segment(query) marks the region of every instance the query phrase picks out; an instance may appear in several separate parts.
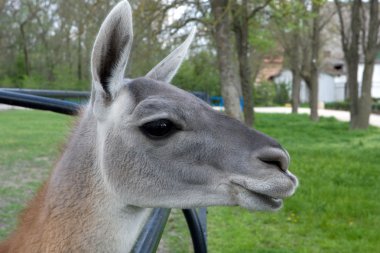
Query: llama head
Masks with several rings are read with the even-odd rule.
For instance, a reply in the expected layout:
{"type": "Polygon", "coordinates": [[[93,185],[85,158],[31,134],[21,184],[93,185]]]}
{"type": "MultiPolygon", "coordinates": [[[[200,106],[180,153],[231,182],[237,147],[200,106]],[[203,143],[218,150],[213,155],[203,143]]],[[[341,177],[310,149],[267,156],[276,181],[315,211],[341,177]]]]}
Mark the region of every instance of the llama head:
{"type": "Polygon", "coordinates": [[[144,77],[133,79],[125,79],[124,74],[131,48],[133,34],[131,9],[127,1],[121,1],[109,14],[102,25],[94,45],[91,62],[93,82],[90,107],[96,118],[98,167],[108,189],[123,203],[143,207],[161,207],[184,208],[215,205],[237,205],[254,210],[276,210],[282,205],[282,199],[293,194],[297,185],[297,179],[288,171],[289,157],[286,151],[273,139],[257,131],[248,128],[239,122],[213,110],[209,105],[189,93],[177,88],[169,83],[178,69],[194,36],[194,32],[175,50],[144,77]]]}

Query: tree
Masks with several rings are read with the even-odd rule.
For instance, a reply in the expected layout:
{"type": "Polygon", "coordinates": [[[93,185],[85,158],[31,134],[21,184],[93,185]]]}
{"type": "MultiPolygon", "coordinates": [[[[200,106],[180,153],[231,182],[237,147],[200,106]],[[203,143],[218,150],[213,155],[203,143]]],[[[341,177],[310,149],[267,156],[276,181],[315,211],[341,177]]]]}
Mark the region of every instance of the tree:
{"type": "MultiPolygon", "coordinates": [[[[305,37],[303,45],[304,62],[303,62],[301,70],[301,75],[308,87],[310,92],[309,95],[309,102],[311,111],[310,115],[310,119],[317,122],[319,118],[318,113],[319,79],[320,57],[319,53],[322,46],[321,39],[321,33],[326,24],[330,21],[335,12],[334,10],[325,10],[324,15],[321,15],[321,10],[326,2],[325,0],[312,0],[310,4],[311,4],[310,13],[310,18],[306,20],[309,28],[305,30],[305,37]]],[[[305,4],[306,11],[308,9],[305,4]]]]}
{"type": "Polygon", "coordinates": [[[9,3],[9,10],[14,19],[19,31],[20,36],[19,39],[23,55],[24,65],[24,74],[29,77],[31,69],[30,56],[30,38],[27,27],[32,21],[36,19],[37,16],[41,9],[40,9],[38,1],[35,3],[31,1],[26,1],[22,4],[15,2],[9,3]]]}
{"type": "Polygon", "coordinates": [[[310,97],[309,95],[310,111],[311,109],[310,116],[311,120],[316,121],[319,119],[318,112],[319,76],[319,69],[318,64],[319,60],[320,38],[320,32],[321,30],[319,26],[320,20],[320,3],[312,0],[312,9],[311,11],[314,16],[312,19],[312,27],[310,36],[311,40],[310,44],[311,48],[311,56],[305,65],[308,66],[308,74],[310,75],[304,74],[302,75],[304,80],[309,83],[310,97]]]}
{"type": "Polygon", "coordinates": [[[173,36],[169,36],[170,32],[167,28],[171,25],[168,24],[169,12],[179,6],[180,4],[178,0],[172,1],[148,0],[132,1],[134,25],[134,34],[133,49],[131,53],[131,63],[127,71],[130,76],[143,76],[163,58],[179,41],[173,40],[173,36]],[[165,44],[166,48],[162,48],[162,44],[165,44]]]}
{"type": "Polygon", "coordinates": [[[297,113],[299,104],[300,88],[301,81],[304,80],[309,89],[309,103],[311,111],[310,118],[314,121],[318,121],[318,97],[320,58],[321,41],[320,40],[322,30],[330,20],[334,13],[333,11],[326,10],[323,16],[321,13],[321,9],[327,1],[323,0],[313,0],[309,1],[301,0],[288,2],[280,1],[273,5],[274,13],[273,17],[276,25],[276,34],[284,49],[284,52],[293,75],[292,94],[292,112],[297,113]]]}
{"type": "Polygon", "coordinates": [[[292,106],[292,113],[297,113],[300,102],[300,90],[302,78],[301,73],[303,60],[302,41],[304,38],[305,30],[307,26],[305,20],[308,16],[303,0],[291,1],[282,1],[280,0],[272,2],[271,6],[272,14],[272,19],[275,25],[275,37],[278,39],[284,50],[284,54],[287,60],[287,62],[292,73],[292,92],[291,96],[292,106]]]}
{"type": "Polygon", "coordinates": [[[247,0],[240,1],[234,0],[231,8],[233,24],[233,30],[235,37],[235,43],[239,67],[240,84],[241,86],[244,103],[243,109],[244,115],[244,121],[247,126],[252,126],[254,122],[253,100],[252,97],[253,93],[252,70],[251,62],[248,58],[253,51],[249,42],[249,22],[264,8],[269,4],[270,0],[267,0],[261,3],[252,3],[247,0]]]}
{"type": "Polygon", "coordinates": [[[226,114],[242,121],[242,116],[240,112],[240,84],[238,80],[237,67],[235,53],[235,49],[233,46],[233,39],[231,13],[231,0],[210,0],[206,1],[198,0],[191,1],[173,0],[179,4],[183,4],[188,7],[190,6],[190,11],[188,8],[183,17],[173,24],[174,31],[177,31],[187,24],[193,22],[195,22],[203,28],[201,32],[203,36],[203,43],[208,45],[208,49],[212,50],[216,49],[218,72],[219,70],[220,87],[221,93],[224,99],[224,105],[226,114]]]}
{"type": "Polygon", "coordinates": [[[176,75],[173,80],[173,84],[183,89],[191,91],[202,91],[212,96],[220,94],[220,82],[218,73],[218,69],[215,67],[217,62],[216,55],[206,48],[206,49],[199,52],[194,52],[187,60],[183,62],[182,66],[176,75]]]}
{"type": "MultiPolygon", "coordinates": [[[[375,61],[377,54],[380,50],[379,27],[380,27],[379,12],[379,2],[376,0],[371,0],[365,8],[366,12],[369,16],[369,20],[366,18],[365,20],[369,23],[363,22],[362,31],[363,36],[362,41],[365,63],[363,74],[361,90],[361,95],[359,99],[358,117],[357,128],[368,128],[369,124],[369,117],[371,112],[372,100],[371,94],[372,84],[372,79],[374,71],[374,67],[375,61]]],[[[364,18],[366,17],[364,13],[364,18]]]]}
{"type": "Polygon", "coordinates": [[[372,0],[365,4],[360,0],[355,0],[351,3],[346,3],[342,6],[343,4],[337,0],[335,1],[339,17],[340,25],[341,41],[345,59],[347,66],[347,74],[348,76],[347,83],[349,90],[350,112],[351,117],[350,124],[350,129],[366,129],[369,125],[369,117],[371,110],[372,100],[371,96],[372,80],[374,65],[377,53],[380,49],[379,28],[380,24],[379,15],[379,2],[376,0],[372,0]],[[360,57],[360,45],[362,48],[364,63],[364,68],[361,89],[361,93],[359,96],[358,72],[358,68],[360,57]],[[350,18],[344,18],[345,12],[344,7],[348,7],[347,11],[350,18]],[[346,23],[349,19],[349,24],[346,23]]]}
{"type": "Polygon", "coordinates": [[[229,14],[229,0],[210,0],[211,6],[211,11],[213,15],[214,22],[213,36],[215,41],[217,52],[218,63],[221,85],[221,90],[224,100],[225,112],[229,115],[239,120],[242,120],[240,109],[239,93],[235,79],[235,68],[233,64],[234,60],[233,56],[234,52],[233,48],[231,45],[231,22],[229,14]]]}

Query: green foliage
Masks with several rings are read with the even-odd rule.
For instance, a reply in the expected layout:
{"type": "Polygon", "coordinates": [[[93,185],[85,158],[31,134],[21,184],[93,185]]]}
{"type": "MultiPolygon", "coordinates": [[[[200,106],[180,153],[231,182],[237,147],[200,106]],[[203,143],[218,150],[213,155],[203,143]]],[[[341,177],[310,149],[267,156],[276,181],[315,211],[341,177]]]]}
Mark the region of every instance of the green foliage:
{"type": "Polygon", "coordinates": [[[255,86],[254,91],[254,100],[255,106],[270,106],[274,104],[274,100],[276,96],[276,91],[275,84],[272,82],[265,81],[255,86]]]}
{"type": "MultiPolygon", "coordinates": [[[[0,87],[11,87],[22,88],[23,86],[23,81],[25,77],[25,67],[23,59],[21,54],[17,54],[17,56],[13,58],[15,59],[10,59],[6,61],[3,61],[1,70],[0,71],[0,87]]],[[[0,54],[0,64],[2,59],[0,54]]]]}
{"type": "Polygon", "coordinates": [[[54,70],[54,80],[49,81],[43,76],[37,73],[33,73],[29,75],[23,75],[19,77],[14,77],[12,78],[6,75],[0,79],[0,87],[8,88],[9,87],[23,88],[34,89],[51,89],[74,90],[88,90],[90,87],[90,80],[84,79],[79,81],[73,73],[68,72],[64,65],[62,68],[54,70]]]}
{"type": "Polygon", "coordinates": [[[283,105],[287,103],[289,103],[290,99],[289,94],[290,87],[289,84],[285,83],[279,83],[275,85],[275,87],[276,93],[274,99],[273,98],[274,104],[281,105],[283,105]]]}
{"type": "Polygon", "coordinates": [[[380,99],[374,99],[372,106],[372,112],[375,113],[380,114],[380,99]]]}
{"type": "Polygon", "coordinates": [[[86,90],[90,89],[91,84],[90,80],[82,79],[84,80],[78,80],[76,76],[74,75],[73,74],[69,67],[70,66],[62,66],[62,68],[58,69],[57,68],[54,72],[55,79],[52,85],[51,86],[55,88],[53,89],[74,90],[86,90]]]}
{"type": "Polygon", "coordinates": [[[262,25],[264,21],[254,19],[250,24],[248,38],[250,43],[254,49],[261,53],[270,53],[270,51],[276,48],[276,42],[273,37],[272,31],[266,27],[263,29],[262,25]]]}
{"type": "Polygon", "coordinates": [[[174,78],[172,83],[181,88],[190,91],[202,91],[207,93],[210,95],[216,95],[220,94],[219,81],[219,76],[216,67],[216,61],[215,56],[210,53],[206,51],[202,51],[192,56],[187,60],[183,64],[174,78]]]}
{"type": "Polygon", "coordinates": [[[24,75],[26,74],[25,67],[25,63],[23,57],[21,53],[18,53],[16,58],[15,65],[12,69],[10,69],[11,74],[13,74],[14,80],[18,80],[16,81],[22,80],[24,75]]]}
{"type": "Polygon", "coordinates": [[[309,11],[305,2],[299,1],[288,1],[276,0],[270,2],[272,18],[282,31],[287,33],[292,32],[300,32],[304,30],[310,28],[305,24],[312,18],[313,14],[309,11]]]}
{"type": "MultiPolygon", "coordinates": [[[[0,87],[7,87],[54,89],[77,89],[81,90],[90,88],[90,57],[93,43],[100,26],[108,12],[119,1],[115,0],[81,1],[73,0],[59,1],[55,0],[33,1],[14,1],[6,0],[0,10],[0,46],[2,50],[0,56],[0,87]],[[28,61],[29,71],[26,71],[26,61],[28,61]],[[22,26],[24,33],[20,33],[22,26]]],[[[173,4],[160,1],[131,1],[133,12],[134,43],[128,71],[130,77],[144,76],[152,67],[165,57],[166,49],[170,49],[175,43],[174,36],[168,35],[172,32],[167,27],[168,12],[180,5],[180,3],[173,4]]]]}
{"type": "MultiPolygon", "coordinates": [[[[350,102],[347,100],[344,101],[332,102],[325,103],[325,108],[327,109],[342,110],[346,111],[350,111],[350,102]]],[[[373,99],[372,108],[371,106],[372,113],[375,113],[380,114],[380,100],[373,99]]]]}
{"type": "Polygon", "coordinates": [[[39,89],[46,87],[46,79],[43,77],[37,74],[29,75],[30,76],[24,75],[21,80],[19,80],[21,88],[25,88],[36,89],[41,88],[39,89]]]}
{"type": "Polygon", "coordinates": [[[264,106],[283,105],[287,103],[289,103],[290,99],[289,94],[289,84],[285,83],[282,83],[276,84],[272,82],[268,81],[263,81],[265,82],[259,83],[256,87],[255,85],[254,96],[255,105],[258,106],[264,106]]]}
{"type": "Polygon", "coordinates": [[[46,88],[47,83],[46,79],[42,76],[37,74],[33,74],[31,75],[27,75],[13,76],[12,78],[7,75],[3,76],[0,80],[0,87],[8,88],[10,87],[19,88],[40,89],[46,88]]]}
{"type": "Polygon", "coordinates": [[[349,101],[346,100],[346,101],[331,102],[325,103],[325,108],[327,109],[344,110],[349,111],[350,109],[350,105],[349,101]]]}
{"type": "Polygon", "coordinates": [[[14,85],[14,81],[10,76],[6,75],[5,75],[0,78],[0,87],[2,88],[11,87],[15,87],[14,85]]]}

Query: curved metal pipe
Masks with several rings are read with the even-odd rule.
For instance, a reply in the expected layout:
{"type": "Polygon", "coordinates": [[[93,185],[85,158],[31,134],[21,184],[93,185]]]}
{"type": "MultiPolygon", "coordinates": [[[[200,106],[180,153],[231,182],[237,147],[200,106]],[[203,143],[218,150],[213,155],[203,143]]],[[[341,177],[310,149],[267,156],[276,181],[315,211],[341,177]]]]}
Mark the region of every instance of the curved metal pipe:
{"type": "Polygon", "coordinates": [[[184,215],[186,219],[190,233],[192,238],[194,251],[196,253],[207,253],[207,248],[206,239],[196,210],[194,209],[182,209],[184,215]]]}
{"type": "Polygon", "coordinates": [[[63,114],[72,115],[77,115],[81,106],[76,103],[55,99],[48,98],[32,95],[23,94],[16,92],[12,92],[8,91],[0,90],[0,103],[17,106],[42,110],[47,110],[63,114]]]}

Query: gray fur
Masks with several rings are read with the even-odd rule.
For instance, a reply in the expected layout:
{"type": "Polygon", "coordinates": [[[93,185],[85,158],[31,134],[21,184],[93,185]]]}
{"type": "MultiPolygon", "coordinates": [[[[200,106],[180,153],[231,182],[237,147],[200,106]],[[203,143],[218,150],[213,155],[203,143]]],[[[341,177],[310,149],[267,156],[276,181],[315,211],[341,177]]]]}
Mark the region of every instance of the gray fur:
{"type": "Polygon", "coordinates": [[[193,35],[179,49],[174,51],[177,56],[171,56],[154,68],[154,74],[148,74],[149,78],[121,79],[128,58],[132,35],[130,7],[126,0],[117,5],[105,21],[96,40],[92,57],[93,85],[91,102],[87,106],[71,139],[49,182],[47,210],[53,215],[76,219],[76,227],[67,227],[67,238],[79,242],[66,252],[78,250],[82,252],[126,252],[130,250],[152,207],[185,208],[220,205],[234,206],[238,205],[251,210],[277,210],[282,204],[282,199],[291,196],[297,187],[297,178],[287,171],[289,162],[287,152],[273,139],[255,130],[248,128],[241,123],[214,110],[207,104],[191,94],[179,89],[164,81],[170,80],[178,69],[186,52],[193,35]],[[181,130],[162,140],[151,140],[139,129],[142,124],[159,118],[166,118],[181,126],[181,130]],[[106,29],[112,30],[111,39],[130,37],[121,43],[113,41],[113,45],[121,45],[120,55],[102,53],[110,38],[106,29]],[[101,83],[100,73],[110,74],[107,85],[101,83]],[[116,62],[116,65],[106,67],[102,62],[116,62]],[[103,59],[110,56],[117,59],[103,59]]]}

